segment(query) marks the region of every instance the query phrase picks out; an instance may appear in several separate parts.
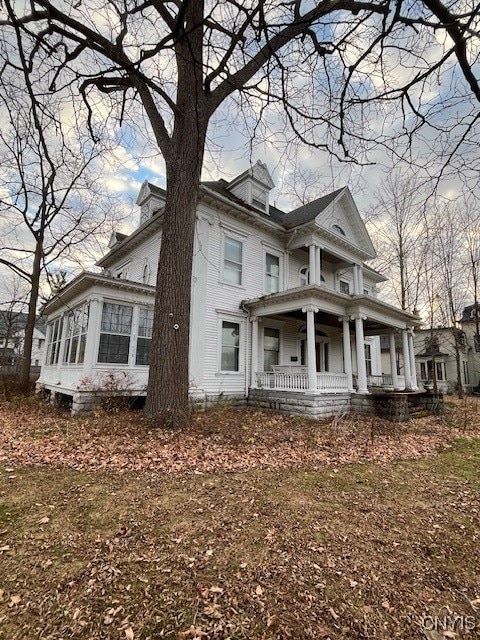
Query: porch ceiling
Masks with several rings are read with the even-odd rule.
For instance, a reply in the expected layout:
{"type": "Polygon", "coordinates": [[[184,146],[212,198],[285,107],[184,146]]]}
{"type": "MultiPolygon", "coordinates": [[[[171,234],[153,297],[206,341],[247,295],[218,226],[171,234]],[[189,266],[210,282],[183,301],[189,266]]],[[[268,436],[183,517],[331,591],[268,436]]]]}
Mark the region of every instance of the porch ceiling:
{"type": "Polygon", "coordinates": [[[323,285],[312,284],[269,295],[254,299],[244,301],[242,307],[248,309],[252,315],[260,317],[273,314],[288,315],[304,319],[305,315],[301,309],[311,305],[319,308],[322,318],[322,323],[333,326],[338,326],[339,318],[347,316],[352,317],[359,314],[365,318],[364,327],[366,335],[378,334],[395,329],[403,329],[411,326],[418,327],[422,324],[419,317],[399,309],[368,295],[349,295],[336,292],[323,285]]]}

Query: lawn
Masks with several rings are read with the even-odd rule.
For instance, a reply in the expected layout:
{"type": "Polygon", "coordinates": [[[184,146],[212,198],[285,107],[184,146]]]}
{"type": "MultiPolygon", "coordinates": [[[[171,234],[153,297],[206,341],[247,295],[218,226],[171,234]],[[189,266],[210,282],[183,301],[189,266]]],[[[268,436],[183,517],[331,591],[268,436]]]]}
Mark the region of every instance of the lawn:
{"type": "Polygon", "coordinates": [[[95,415],[77,420],[33,402],[13,401],[0,406],[0,638],[138,639],[157,638],[261,639],[476,638],[480,631],[480,446],[477,404],[450,406],[443,418],[425,418],[400,426],[352,417],[316,424],[273,414],[222,409],[197,417],[185,434],[148,432],[139,414],[95,415]]]}

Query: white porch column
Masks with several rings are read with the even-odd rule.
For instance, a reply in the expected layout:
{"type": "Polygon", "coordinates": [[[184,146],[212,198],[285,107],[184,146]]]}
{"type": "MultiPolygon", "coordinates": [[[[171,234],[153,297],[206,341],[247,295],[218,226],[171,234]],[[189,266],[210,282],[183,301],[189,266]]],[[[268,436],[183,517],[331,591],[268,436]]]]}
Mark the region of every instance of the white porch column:
{"type": "Polygon", "coordinates": [[[322,272],[321,263],[321,249],[320,245],[315,247],[316,255],[316,269],[317,283],[321,285],[321,276],[322,272]]]}
{"type": "Polygon", "coordinates": [[[342,336],[343,340],[344,368],[345,372],[347,376],[347,382],[348,390],[351,394],[354,390],[353,381],[352,356],[351,351],[350,332],[349,317],[342,317],[341,319],[343,323],[343,332],[342,336]]]}
{"type": "Polygon", "coordinates": [[[415,361],[414,342],[414,338],[412,329],[408,333],[409,352],[410,366],[411,376],[412,390],[418,390],[415,361]]]}
{"type": "Polygon", "coordinates": [[[411,368],[410,363],[408,334],[407,330],[402,330],[402,337],[403,357],[404,363],[405,385],[405,390],[412,390],[411,368]]]}
{"type": "Polygon", "coordinates": [[[369,393],[367,385],[366,363],[365,360],[365,349],[363,323],[365,317],[361,315],[357,315],[355,318],[356,346],[357,362],[357,369],[358,393],[366,394],[369,393]]]}
{"type": "Polygon", "coordinates": [[[317,388],[316,365],[315,336],[315,321],[314,314],[318,312],[318,308],[313,306],[309,306],[302,309],[302,312],[307,314],[307,359],[308,385],[309,391],[314,392],[317,388]]]}
{"type": "Polygon", "coordinates": [[[354,294],[359,295],[363,295],[363,271],[362,266],[358,264],[354,264],[353,269],[353,282],[354,294]]]}
{"type": "Polygon", "coordinates": [[[310,276],[309,281],[310,284],[317,284],[316,261],[316,245],[310,243],[309,248],[309,272],[310,276]]]}
{"type": "Polygon", "coordinates": [[[255,316],[251,318],[252,329],[251,336],[251,377],[250,384],[251,388],[257,388],[257,376],[256,378],[258,363],[258,318],[259,317],[255,316]]]}
{"type": "Polygon", "coordinates": [[[396,353],[395,336],[394,332],[389,333],[389,342],[390,360],[392,383],[394,390],[399,390],[400,386],[399,385],[397,369],[396,353]]]}

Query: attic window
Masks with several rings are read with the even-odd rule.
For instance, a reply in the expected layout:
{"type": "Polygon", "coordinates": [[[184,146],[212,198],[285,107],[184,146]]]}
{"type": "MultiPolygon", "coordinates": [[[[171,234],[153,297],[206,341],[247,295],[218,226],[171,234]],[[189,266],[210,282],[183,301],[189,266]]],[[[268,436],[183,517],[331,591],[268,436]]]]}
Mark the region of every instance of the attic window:
{"type": "Polygon", "coordinates": [[[333,224],[331,228],[334,232],[345,237],[346,236],[345,232],[342,227],[336,224],[333,224]]]}
{"type": "Polygon", "coordinates": [[[252,191],[252,197],[251,204],[256,208],[262,211],[266,211],[267,196],[267,192],[253,184],[252,191]]]}

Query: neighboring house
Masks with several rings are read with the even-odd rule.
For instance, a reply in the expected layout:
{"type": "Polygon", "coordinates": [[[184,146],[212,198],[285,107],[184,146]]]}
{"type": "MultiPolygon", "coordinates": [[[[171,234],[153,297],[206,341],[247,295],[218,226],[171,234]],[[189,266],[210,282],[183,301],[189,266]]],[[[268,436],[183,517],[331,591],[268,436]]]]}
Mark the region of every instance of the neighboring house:
{"type": "Polygon", "coordinates": [[[458,329],[446,328],[425,329],[417,332],[415,336],[415,347],[418,379],[423,385],[432,381],[435,372],[439,391],[446,392],[454,392],[457,387],[457,365],[455,351],[455,331],[459,347],[461,380],[463,390],[467,392],[480,385],[480,341],[476,338],[476,326],[474,305],[470,305],[464,308],[458,329]]]}
{"type": "MultiPolygon", "coordinates": [[[[25,325],[27,320],[27,314],[22,312],[13,313],[10,311],[0,310],[0,366],[13,366],[19,363],[22,357],[23,351],[25,325]]],[[[43,361],[44,357],[46,334],[46,324],[44,318],[37,318],[35,325],[33,337],[31,361],[32,366],[40,366],[43,361]]]]}
{"type": "MultiPolygon", "coordinates": [[[[412,328],[420,325],[419,318],[377,299],[377,284],[386,279],[365,263],[377,255],[347,186],[287,213],[270,204],[269,193],[274,185],[266,166],[259,162],[230,182],[224,180],[204,182],[200,188],[193,263],[190,362],[191,397],[198,402],[207,403],[219,397],[287,410],[294,408],[315,415],[347,409],[368,395],[370,386],[387,386],[393,389],[416,389],[412,328]],[[393,366],[386,374],[382,373],[379,335],[389,335],[393,366]],[[401,336],[402,356],[407,365],[403,376],[398,375],[394,345],[396,333],[401,336]]],[[[140,225],[129,237],[113,233],[107,255],[99,261],[102,274],[83,272],[47,303],[44,312],[48,317],[47,350],[39,385],[56,399],[72,398],[74,412],[90,407],[96,395],[116,382],[132,395],[144,395],[148,376],[156,271],[162,233],[165,190],[144,182],[136,204],[140,205],[140,225]]]]}

